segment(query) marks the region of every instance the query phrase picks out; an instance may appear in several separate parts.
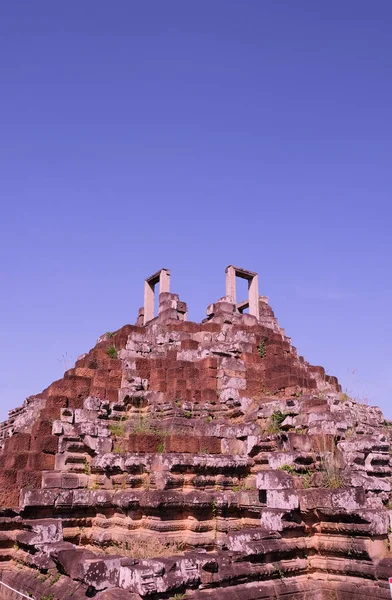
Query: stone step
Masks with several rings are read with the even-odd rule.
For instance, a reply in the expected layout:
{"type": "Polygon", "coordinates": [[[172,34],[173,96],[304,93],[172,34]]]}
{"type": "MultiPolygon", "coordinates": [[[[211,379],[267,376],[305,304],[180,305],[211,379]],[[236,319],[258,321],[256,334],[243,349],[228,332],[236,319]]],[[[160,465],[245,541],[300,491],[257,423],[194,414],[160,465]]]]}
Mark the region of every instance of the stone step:
{"type": "Polygon", "coordinates": [[[56,454],[55,461],[55,471],[82,473],[88,471],[89,471],[89,456],[86,451],[86,453],[77,453],[65,452],[60,454],[56,454]]]}

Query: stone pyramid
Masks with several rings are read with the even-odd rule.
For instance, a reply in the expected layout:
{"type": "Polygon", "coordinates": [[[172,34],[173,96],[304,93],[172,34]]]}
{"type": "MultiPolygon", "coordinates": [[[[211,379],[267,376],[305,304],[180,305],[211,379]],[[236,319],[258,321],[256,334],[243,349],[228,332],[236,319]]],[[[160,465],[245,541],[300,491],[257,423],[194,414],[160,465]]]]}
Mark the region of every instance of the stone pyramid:
{"type": "Polygon", "coordinates": [[[391,425],[379,409],[356,403],[342,392],[337,380],[301,357],[277,321],[266,297],[259,296],[257,274],[230,265],[226,270],[226,295],[207,308],[207,318],[201,323],[187,321],[187,305],[170,291],[170,271],[163,269],[145,281],[144,304],[135,323],[100,337],[94,348],[77,360],[75,366],[41,393],[27,398],[22,407],[11,411],[0,429],[0,599],[29,597],[38,600],[95,598],[99,600],[183,599],[196,600],[244,600],[289,599],[329,600],[390,599],[388,576],[392,576],[390,545],[391,425]],[[236,302],[236,277],[248,280],[249,299],[236,302]],[[160,283],[158,315],[154,317],[155,286],[160,283]]]}

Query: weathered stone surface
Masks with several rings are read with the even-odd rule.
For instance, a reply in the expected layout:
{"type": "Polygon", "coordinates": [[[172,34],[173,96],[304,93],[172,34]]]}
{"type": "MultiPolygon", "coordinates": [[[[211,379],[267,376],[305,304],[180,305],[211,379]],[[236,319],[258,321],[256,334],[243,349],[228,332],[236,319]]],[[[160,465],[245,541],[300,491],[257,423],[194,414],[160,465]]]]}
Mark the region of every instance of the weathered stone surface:
{"type": "MultiPolygon", "coordinates": [[[[96,346],[39,396],[28,398],[0,427],[0,559],[8,566],[3,577],[35,597],[121,599],[127,600],[177,598],[243,600],[279,598],[309,600],[388,598],[390,569],[392,472],[390,455],[392,428],[378,408],[359,405],[341,393],[337,379],[327,375],[322,367],[311,367],[297,352],[278,324],[266,298],[252,296],[252,314],[242,313],[248,301],[237,303],[231,291],[207,309],[207,319],[201,324],[186,321],[187,306],[167,288],[159,296],[159,316],[151,318],[151,294],[135,325],[101,336],[96,346]]],[[[255,274],[239,269],[253,284],[255,274]]]]}

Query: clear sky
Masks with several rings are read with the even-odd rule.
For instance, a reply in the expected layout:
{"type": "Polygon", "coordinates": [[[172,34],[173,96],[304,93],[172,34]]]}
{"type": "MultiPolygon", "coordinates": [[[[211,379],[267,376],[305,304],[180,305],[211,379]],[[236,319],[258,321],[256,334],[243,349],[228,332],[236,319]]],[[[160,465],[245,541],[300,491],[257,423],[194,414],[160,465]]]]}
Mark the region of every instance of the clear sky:
{"type": "Polygon", "coordinates": [[[202,320],[207,305],[224,294],[224,268],[231,263],[260,273],[260,293],[268,296],[281,324],[310,363],[321,364],[358,398],[368,397],[392,418],[392,319],[391,233],[392,149],[392,0],[294,0],[134,0],[63,2],[48,0],[1,0],[0,5],[0,326],[0,419],[27,396],[43,389],[105,332],[134,321],[143,298],[143,279],[163,266],[172,270],[172,289],[188,302],[191,320],[202,320]]]}

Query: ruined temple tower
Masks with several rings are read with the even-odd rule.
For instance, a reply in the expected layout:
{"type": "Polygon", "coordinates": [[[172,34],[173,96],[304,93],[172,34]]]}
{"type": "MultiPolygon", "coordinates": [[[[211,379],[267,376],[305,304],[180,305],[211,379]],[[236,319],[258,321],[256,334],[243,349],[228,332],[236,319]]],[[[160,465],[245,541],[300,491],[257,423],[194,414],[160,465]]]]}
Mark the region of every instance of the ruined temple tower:
{"type": "Polygon", "coordinates": [[[28,597],[43,600],[95,598],[101,600],[181,599],[196,600],[265,600],[269,599],[356,600],[390,598],[388,578],[392,573],[390,549],[391,457],[391,425],[378,408],[361,405],[342,394],[337,378],[327,375],[322,367],[310,365],[298,352],[277,321],[265,295],[260,297],[258,276],[254,272],[231,265],[226,268],[226,294],[208,307],[203,323],[189,322],[186,303],[171,291],[171,271],[162,269],[144,281],[144,303],[134,324],[100,336],[96,345],[42,393],[30,397],[0,426],[0,599],[28,597]],[[248,281],[248,298],[237,299],[236,278],[248,281]],[[157,283],[160,289],[157,315],[154,310],[157,283]]]}

